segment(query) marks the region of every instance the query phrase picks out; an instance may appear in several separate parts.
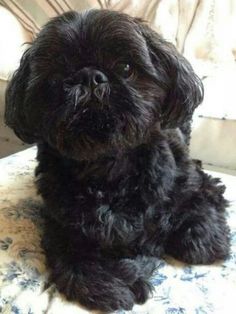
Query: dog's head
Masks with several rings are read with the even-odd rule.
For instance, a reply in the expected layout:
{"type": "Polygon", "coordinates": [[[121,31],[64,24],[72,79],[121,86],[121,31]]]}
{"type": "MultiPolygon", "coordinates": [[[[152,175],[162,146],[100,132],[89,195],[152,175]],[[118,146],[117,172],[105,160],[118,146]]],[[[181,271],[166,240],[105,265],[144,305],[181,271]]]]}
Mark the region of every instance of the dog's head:
{"type": "Polygon", "coordinates": [[[31,46],[23,55],[19,68],[14,75],[7,89],[5,121],[23,141],[30,143],[44,141],[56,149],[62,154],[77,159],[93,159],[105,154],[116,153],[120,151],[147,141],[153,131],[158,128],[176,128],[191,118],[193,111],[202,100],[203,91],[201,82],[188,62],[177,51],[174,46],[168,43],[152,30],[142,21],[121,13],[104,10],[92,10],[81,13],[69,12],[52,20],[45,26],[31,46]]]}

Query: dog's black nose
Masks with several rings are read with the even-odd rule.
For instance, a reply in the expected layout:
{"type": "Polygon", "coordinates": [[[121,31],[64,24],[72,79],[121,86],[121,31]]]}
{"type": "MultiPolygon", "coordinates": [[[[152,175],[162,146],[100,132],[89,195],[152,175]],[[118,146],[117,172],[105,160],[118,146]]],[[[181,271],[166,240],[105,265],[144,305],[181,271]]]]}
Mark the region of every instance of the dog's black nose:
{"type": "Polygon", "coordinates": [[[106,75],[102,72],[98,70],[91,68],[84,68],[77,73],[77,79],[78,83],[90,88],[94,89],[95,88],[99,85],[103,83],[107,83],[108,81],[108,79],[106,75]]]}

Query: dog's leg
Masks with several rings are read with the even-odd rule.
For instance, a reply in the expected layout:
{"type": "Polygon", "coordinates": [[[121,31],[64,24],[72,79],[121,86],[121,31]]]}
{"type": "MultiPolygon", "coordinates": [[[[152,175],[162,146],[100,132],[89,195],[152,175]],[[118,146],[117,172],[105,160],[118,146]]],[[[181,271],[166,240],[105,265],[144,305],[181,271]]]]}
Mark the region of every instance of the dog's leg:
{"type": "Polygon", "coordinates": [[[190,197],[182,196],[186,198],[179,207],[174,219],[174,231],[170,236],[166,248],[166,252],[176,258],[182,261],[193,264],[209,264],[219,260],[225,259],[229,254],[229,229],[226,223],[224,210],[227,203],[223,197],[224,188],[222,185],[218,185],[218,179],[214,179],[202,172],[201,173],[203,180],[203,185],[196,191],[192,193],[190,197]]]}
{"type": "Polygon", "coordinates": [[[75,245],[76,241],[70,241],[65,230],[60,230],[59,226],[47,220],[42,243],[46,253],[46,259],[50,274],[49,278],[49,282],[54,283],[59,291],[70,301],[77,302],[91,310],[99,310],[107,312],[114,311],[121,309],[127,310],[131,310],[135,303],[142,304],[147,300],[152,288],[148,280],[155,268],[155,259],[145,257],[125,258],[111,258],[102,256],[97,247],[89,247],[89,243],[82,244],[79,239],[76,247],[75,245]]]}

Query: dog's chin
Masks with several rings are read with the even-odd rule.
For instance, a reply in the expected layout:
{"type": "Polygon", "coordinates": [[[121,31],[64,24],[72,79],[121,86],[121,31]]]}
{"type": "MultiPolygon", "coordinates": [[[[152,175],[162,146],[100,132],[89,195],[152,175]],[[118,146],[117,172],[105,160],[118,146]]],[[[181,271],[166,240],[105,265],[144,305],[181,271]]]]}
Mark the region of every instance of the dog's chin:
{"type": "Polygon", "coordinates": [[[102,159],[107,157],[111,157],[114,156],[119,149],[116,149],[107,143],[104,142],[102,143],[95,141],[90,137],[86,135],[81,135],[73,140],[73,144],[65,140],[64,144],[60,144],[56,146],[57,151],[63,156],[67,158],[79,161],[93,161],[102,159]]]}
{"type": "Polygon", "coordinates": [[[141,115],[140,112],[144,105],[139,103],[139,107],[133,112],[126,110],[118,110],[115,105],[111,103],[95,102],[91,100],[77,106],[67,103],[67,108],[71,108],[70,112],[68,109],[51,119],[50,118],[50,125],[46,119],[44,136],[49,144],[61,154],[69,158],[77,160],[95,160],[110,156],[114,157],[119,156],[125,153],[129,150],[144,142],[147,137],[154,120],[150,113],[146,111],[146,115],[141,115]]]}
{"type": "Polygon", "coordinates": [[[91,119],[90,121],[88,117],[75,116],[68,121],[60,121],[55,129],[53,129],[47,137],[47,141],[51,147],[57,150],[59,154],[68,158],[80,161],[86,160],[87,161],[92,161],[106,157],[115,155],[119,152],[124,150],[123,140],[120,139],[120,131],[116,128],[113,120],[111,119],[91,119]]]}
{"type": "Polygon", "coordinates": [[[55,134],[47,139],[50,146],[57,150],[59,154],[67,158],[79,161],[93,161],[105,158],[122,156],[130,150],[140,144],[143,140],[139,135],[133,132],[124,132],[126,131],[122,124],[118,127],[113,124],[111,120],[103,125],[99,123],[94,122],[93,125],[88,126],[86,123],[76,119],[74,122],[69,124],[69,126],[62,122],[55,134]]]}

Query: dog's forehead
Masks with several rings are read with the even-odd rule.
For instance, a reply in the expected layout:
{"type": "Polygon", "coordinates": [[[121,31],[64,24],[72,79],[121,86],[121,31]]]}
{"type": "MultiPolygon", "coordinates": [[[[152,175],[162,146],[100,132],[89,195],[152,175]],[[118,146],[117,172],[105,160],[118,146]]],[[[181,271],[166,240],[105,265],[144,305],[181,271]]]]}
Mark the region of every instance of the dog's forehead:
{"type": "Polygon", "coordinates": [[[149,54],[146,42],[140,31],[139,25],[135,22],[134,18],[127,15],[111,11],[92,11],[87,12],[81,16],[81,28],[78,30],[80,35],[82,47],[79,48],[86,48],[82,51],[82,55],[91,55],[95,58],[101,54],[105,58],[109,57],[130,60],[130,58],[134,59],[138,63],[144,64],[149,58],[149,54]]]}
{"type": "Polygon", "coordinates": [[[112,11],[100,10],[90,10],[82,13],[74,12],[69,12],[61,16],[56,18],[46,25],[46,26],[39,35],[32,50],[37,59],[44,63],[48,63],[49,67],[53,66],[59,58],[65,56],[70,63],[78,64],[78,60],[83,63],[89,63],[90,58],[92,63],[99,63],[99,59],[105,60],[121,58],[129,61],[131,57],[136,63],[145,64],[149,59],[149,52],[144,38],[135,19],[127,15],[112,11]]]}
{"type": "Polygon", "coordinates": [[[80,25],[84,31],[84,35],[88,37],[94,36],[99,41],[99,37],[106,38],[112,40],[113,38],[117,40],[117,39],[121,39],[130,35],[137,36],[137,26],[134,21],[134,19],[127,15],[123,14],[114,11],[110,11],[102,10],[104,11],[94,10],[89,11],[85,12],[80,15],[80,25]]]}
{"type": "Polygon", "coordinates": [[[104,52],[110,50],[113,54],[116,50],[125,52],[124,48],[136,51],[140,49],[145,45],[145,41],[141,34],[138,30],[138,26],[134,21],[134,19],[127,15],[112,11],[100,10],[91,10],[80,14],[77,16],[76,20],[72,21],[72,26],[74,29],[75,35],[79,41],[80,49],[89,49],[95,51],[101,48],[104,52]]]}

